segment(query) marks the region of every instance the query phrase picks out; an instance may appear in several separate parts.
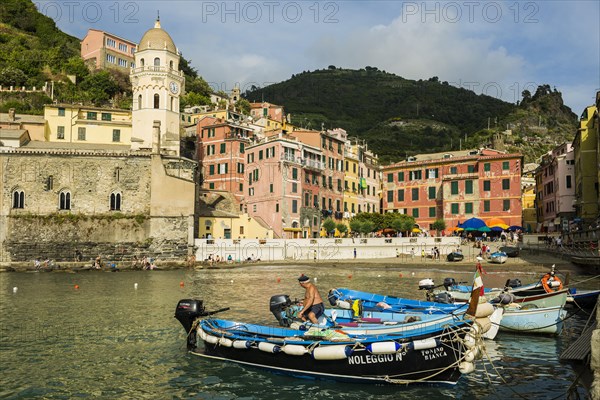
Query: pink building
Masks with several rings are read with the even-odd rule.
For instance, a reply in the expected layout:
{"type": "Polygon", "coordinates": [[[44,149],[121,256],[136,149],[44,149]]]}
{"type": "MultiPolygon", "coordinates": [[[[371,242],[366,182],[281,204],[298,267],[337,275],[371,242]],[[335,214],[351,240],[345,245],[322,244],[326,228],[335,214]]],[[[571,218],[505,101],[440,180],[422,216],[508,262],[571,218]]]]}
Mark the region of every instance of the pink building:
{"type": "Polygon", "coordinates": [[[406,161],[383,167],[383,212],[399,212],[413,216],[421,227],[430,229],[435,220],[444,219],[448,231],[459,223],[472,217],[488,220],[492,218],[500,218],[508,225],[522,225],[521,184],[522,155],[518,154],[508,154],[490,149],[485,149],[478,151],[459,151],[412,156],[406,161]]]}
{"type": "Polygon", "coordinates": [[[279,105],[272,104],[267,102],[255,102],[250,104],[251,108],[250,115],[256,119],[262,118],[266,118],[282,123],[285,117],[283,107],[279,105]]]}
{"type": "Polygon", "coordinates": [[[289,135],[295,137],[301,142],[315,148],[320,148],[322,156],[321,161],[324,169],[321,175],[321,187],[319,192],[321,215],[323,219],[331,218],[340,223],[343,217],[344,169],[344,150],[345,138],[340,137],[336,131],[319,131],[297,130],[289,133],[289,135]]]}
{"type": "Polygon", "coordinates": [[[293,138],[281,133],[269,137],[247,148],[247,160],[246,173],[248,184],[245,201],[248,210],[248,214],[273,229],[275,236],[285,238],[300,238],[302,233],[301,209],[303,200],[302,175],[303,167],[302,162],[303,144],[293,138]]]}
{"type": "Polygon", "coordinates": [[[243,211],[242,204],[244,199],[245,169],[246,158],[245,151],[253,139],[253,130],[240,124],[230,122],[214,117],[206,116],[199,121],[196,128],[198,137],[198,156],[199,166],[202,176],[202,187],[206,189],[227,191],[233,194],[240,205],[240,211],[243,211]]]}
{"type": "Polygon", "coordinates": [[[97,69],[114,68],[118,68],[128,72],[130,68],[134,68],[134,54],[138,44],[119,37],[110,33],[94,29],[89,29],[86,35],[81,42],[81,56],[84,60],[97,69]]]}
{"type": "Polygon", "coordinates": [[[551,232],[562,231],[563,227],[568,227],[568,221],[575,217],[575,156],[571,143],[563,143],[542,157],[542,161],[536,172],[537,191],[536,196],[536,209],[538,221],[538,231],[551,232]]]}

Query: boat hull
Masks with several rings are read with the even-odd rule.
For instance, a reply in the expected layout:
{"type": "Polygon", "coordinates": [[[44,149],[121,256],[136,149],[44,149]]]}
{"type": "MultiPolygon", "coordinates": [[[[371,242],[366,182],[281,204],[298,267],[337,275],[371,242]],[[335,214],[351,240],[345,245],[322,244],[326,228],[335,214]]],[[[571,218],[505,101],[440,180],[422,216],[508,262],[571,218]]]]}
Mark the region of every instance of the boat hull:
{"type": "Polygon", "coordinates": [[[527,309],[529,310],[506,308],[500,326],[500,330],[507,332],[553,334],[557,335],[561,333],[563,326],[563,321],[567,314],[563,307],[558,306],[554,307],[527,309]]]}
{"type": "Polygon", "coordinates": [[[455,332],[440,333],[438,344],[426,349],[417,349],[407,346],[396,352],[387,354],[373,354],[363,347],[358,347],[349,355],[341,359],[324,360],[315,358],[312,354],[290,355],[280,351],[275,353],[262,350],[252,344],[247,348],[242,349],[229,347],[203,340],[203,345],[193,350],[193,354],[219,360],[232,362],[298,377],[362,383],[378,383],[401,384],[421,382],[455,384],[462,374],[457,367],[464,350],[463,344],[456,340],[455,332]]]}

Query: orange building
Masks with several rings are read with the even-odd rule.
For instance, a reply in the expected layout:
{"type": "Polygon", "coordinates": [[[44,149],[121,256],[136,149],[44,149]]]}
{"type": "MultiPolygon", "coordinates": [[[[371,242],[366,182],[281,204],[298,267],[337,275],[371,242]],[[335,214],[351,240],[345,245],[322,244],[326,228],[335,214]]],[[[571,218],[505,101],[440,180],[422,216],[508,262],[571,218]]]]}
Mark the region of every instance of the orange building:
{"type": "Polygon", "coordinates": [[[420,227],[432,229],[433,221],[440,219],[445,221],[448,232],[460,222],[473,217],[482,219],[501,218],[508,225],[522,225],[521,179],[522,159],[521,154],[510,154],[490,149],[417,155],[405,161],[383,167],[383,212],[399,212],[413,216],[420,227]]]}
{"type": "Polygon", "coordinates": [[[81,42],[81,56],[84,60],[97,69],[116,68],[129,72],[129,69],[135,67],[134,60],[134,54],[138,44],[119,37],[110,33],[94,29],[89,29],[86,35],[81,42]]]}

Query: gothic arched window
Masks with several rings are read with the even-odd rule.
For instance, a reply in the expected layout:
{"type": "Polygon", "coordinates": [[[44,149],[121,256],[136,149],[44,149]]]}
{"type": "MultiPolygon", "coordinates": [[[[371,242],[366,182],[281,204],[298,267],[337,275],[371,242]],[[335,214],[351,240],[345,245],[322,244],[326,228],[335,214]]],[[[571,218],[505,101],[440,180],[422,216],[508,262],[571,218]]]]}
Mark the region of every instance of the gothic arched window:
{"type": "Polygon", "coordinates": [[[115,192],[110,195],[110,210],[113,211],[120,211],[121,209],[121,193],[117,192],[115,192]]]}
{"type": "Polygon", "coordinates": [[[24,191],[22,190],[14,190],[12,198],[13,202],[12,204],[12,208],[19,209],[25,208],[24,207],[24,191]]]}
{"type": "Polygon", "coordinates": [[[71,193],[68,191],[61,191],[59,194],[59,209],[62,210],[70,210],[71,208],[71,193]]]}
{"type": "Polygon", "coordinates": [[[137,108],[138,110],[142,109],[142,96],[141,93],[138,97],[138,101],[137,108]]]}
{"type": "Polygon", "coordinates": [[[160,102],[160,98],[159,94],[154,94],[154,108],[157,109],[159,108],[160,102]]]}

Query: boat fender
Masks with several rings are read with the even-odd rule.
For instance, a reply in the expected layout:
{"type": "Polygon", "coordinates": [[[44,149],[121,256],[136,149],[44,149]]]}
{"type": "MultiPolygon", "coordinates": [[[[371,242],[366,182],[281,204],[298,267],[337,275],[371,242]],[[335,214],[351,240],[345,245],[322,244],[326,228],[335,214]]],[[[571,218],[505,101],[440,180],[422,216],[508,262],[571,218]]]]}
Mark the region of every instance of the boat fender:
{"type": "Polygon", "coordinates": [[[500,293],[494,300],[493,298],[493,303],[498,303],[504,305],[510,304],[514,301],[514,297],[512,294],[508,293],[500,293]]]}
{"type": "Polygon", "coordinates": [[[305,354],[308,353],[308,349],[305,347],[301,345],[295,345],[287,344],[281,347],[281,351],[285,353],[285,354],[292,355],[300,356],[305,354]]]}
{"type": "Polygon", "coordinates": [[[315,348],[312,352],[312,357],[316,360],[338,360],[347,358],[353,353],[353,349],[349,346],[345,345],[333,345],[329,346],[320,346],[315,348]]]}
{"type": "Polygon", "coordinates": [[[485,317],[483,318],[476,318],[476,322],[480,327],[480,333],[482,333],[482,334],[486,333],[490,330],[492,325],[489,317],[485,317]]]}
{"type": "Polygon", "coordinates": [[[349,302],[342,300],[337,300],[336,303],[337,307],[344,309],[348,309],[349,310],[351,309],[351,305],[349,302]]]}
{"type": "Polygon", "coordinates": [[[227,338],[222,337],[220,338],[219,339],[218,344],[225,347],[231,347],[233,346],[233,342],[232,340],[227,338]]]}
{"type": "Polygon", "coordinates": [[[484,295],[480,296],[479,299],[478,304],[487,303],[488,301],[487,297],[484,295]]]}
{"type": "Polygon", "coordinates": [[[472,362],[475,360],[476,356],[476,352],[478,352],[478,348],[476,347],[473,348],[468,350],[464,353],[464,361],[467,362],[472,362]]]}
{"type": "Polygon", "coordinates": [[[214,344],[218,343],[219,339],[218,337],[211,335],[209,335],[207,334],[205,339],[204,339],[207,343],[214,344]]]}
{"type": "Polygon", "coordinates": [[[412,348],[415,350],[419,350],[430,349],[436,347],[440,344],[435,338],[427,338],[429,339],[417,340],[412,342],[412,348]]]}
{"type": "Polygon", "coordinates": [[[475,315],[476,318],[481,318],[490,316],[494,311],[495,309],[493,305],[489,303],[481,303],[483,304],[478,304],[475,315]]]}
{"type": "Polygon", "coordinates": [[[277,353],[281,351],[281,347],[275,344],[271,343],[263,342],[259,342],[258,345],[258,349],[265,352],[270,353],[277,353]]]}
{"type": "Polygon", "coordinates": [[[465,346],[470,349],[476,346],[477,341],[475,336],[471,333],[467,333],[465,336],[463,341],[465,346]]]}
{"type": "Polygon", "coordinates": [[[459,364],[459,371],[463,374],[468,374],[473,372],[475,368],[474,365],[474,363],[464,361],[459,364]]]}
{"type": "Polygon", "coordinates": [[[475,347],[474,349],[477,349],[477,351],[475,355],[476,360],[480,360],[483,359],[484,352],[485,348],[485,345],[483,344],[480,345],[475,347]]]}
{"type": "Polygon", "coordinates": [[[243,340],[234,340],[233,343],[232,347],[236,349],[247,349],[251,347],[251,343],[249,341],[243,340]]]}
{"type": "Polygon", "coordinates": [[[378,342],[372,343],[366,346],[367,351],[368,351],[372,354],[392,354],[397,352],[403,347],[399,343],[392,341],[385,342],[378,342]]]}
{"type": "Polygon", "coordinates": [[[384,302],[378,302],[375,306],[384,310],[387,309],[391,309],[392,307],[386,303],[384,302]]]}

